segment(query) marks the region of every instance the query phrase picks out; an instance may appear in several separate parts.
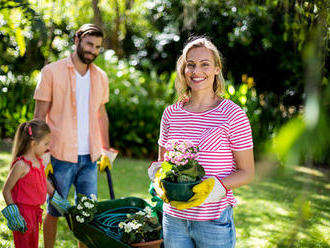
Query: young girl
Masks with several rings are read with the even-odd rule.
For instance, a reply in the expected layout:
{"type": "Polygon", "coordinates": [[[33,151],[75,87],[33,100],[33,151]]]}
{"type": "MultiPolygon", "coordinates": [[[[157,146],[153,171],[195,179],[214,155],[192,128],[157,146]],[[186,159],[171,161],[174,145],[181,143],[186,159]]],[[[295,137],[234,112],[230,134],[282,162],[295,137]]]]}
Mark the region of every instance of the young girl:
{"type": "Polygon", "coordinates": [[[6,218],[8,227],[13,231],[15,247],[18,248],[22,247],[37,248],[38,244],[39,225],[42,221],[42,210],[40,207],[46,200],[47,191],[53,195],[54,191],[51,185],[47,182],[44,170],[44,165],[41,157],[49,150],[50,133],[50,129],[44,121],[35,119],[21,124],[16,132],[12,153],[13,160],[8,177],[3,188],[3,194],[7,207],[1,211],[6,218]]]}

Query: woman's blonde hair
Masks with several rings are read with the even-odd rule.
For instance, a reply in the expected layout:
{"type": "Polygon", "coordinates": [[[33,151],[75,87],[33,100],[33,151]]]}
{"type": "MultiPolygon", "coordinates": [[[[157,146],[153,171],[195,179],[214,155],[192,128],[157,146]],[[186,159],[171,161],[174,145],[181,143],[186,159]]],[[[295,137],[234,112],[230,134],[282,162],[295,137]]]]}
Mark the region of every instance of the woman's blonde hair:
{"type": "Polygon", "coordinates": [[[13,161],[18,157],[23,155],[30,147],[32,141],[35,140],[36,142],[40,142],[44,136],[50,133],[51,132],[49,127],[46,123],[45,121],[38,119],[33,119],[33,120],[25,122],[19,125],[16,132],[12,149],[12,159],[13,161]]]}
{"type": "Polygon", "coordinates": [[[189,51],[193,48],[200,47],[204,47],[208,49],[212,52],[214,60],[215,66],[219,67],[220,71],[218,75],[215,75],[213,86],[214,93],[218,96],[222,95],[224,88],[224,79],[222,73],[222,63],[219,51],[213,43],[209,39],[205,37],[200,36],[198,37],[194,37],[190,38],[184,47],[182,54],[179,58],[176,65],[176,69],[177,75],[175,81],[175,87],[177,92],[178,102],[186,98],[190,98],[191,94],[191,89],[188,85],[185,78],[185,69],[187,62],[186,58],[189,51]]]}

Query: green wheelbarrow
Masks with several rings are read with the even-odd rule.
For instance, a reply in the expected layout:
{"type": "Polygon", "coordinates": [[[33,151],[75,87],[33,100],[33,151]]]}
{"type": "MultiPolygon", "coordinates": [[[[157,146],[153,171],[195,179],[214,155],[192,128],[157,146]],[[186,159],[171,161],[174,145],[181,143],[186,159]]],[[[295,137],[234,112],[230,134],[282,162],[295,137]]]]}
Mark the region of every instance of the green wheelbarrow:
{"type": "MultiPolygon", "coordinates": [[[[118,248],[130,248],[131,246],[122,242],[119,240],[114,238],[107,235],[101,230],[97,228],[93,225],[89,223],[80,223],[76,221],[70,213],[65,216],[68,223],[69,228],[77,239],[84,243],[87,247],[92,248],[107,248],[111,247],[118,248]]],[[[110,209],[115,209],[128,208],[130,207],[135,208],[139,208],[143,209],[147,206],[151,206],[143,199],[134,197],[127,197],[114,200],[110,200],[98,202],[97,211],[95,215],[100,214],[110,209]]]]}
{"type": "MultiPolygon", "coordinates": [[[[93,225],[93,221],[89,223],[79,223],[70,212],[70,208],[68,213],[64,215],[68,224],[69,228],[73,233],[76,238],[90,248],[107,248],[111,247],[116,248],[129,248],[132,247],[118,239],[112,237],[108,235],[103,231],[93,225]]],[[[94,216],[96,216],[106,211],[113,210],[117,211],[117,209],[132,209],[129,213],[136,211],[136,209],[143,209],[148,206],[153,207],[148,203],[144,199],[135,197],[127,197],[118,199],[114,199],[114,196],[110,171],[106,167],[107,176],[109,187],[109,191],[111,200],[102,201],[98,203],[96,207],[97,211],[94,216]]],[[[58,189],[57,183],[55,177],[51,174],[49,174],[48,177],[52,183],[55,189],[58,189]]],[[[161,208],[157,203],[158,208],[155,209],[157,213],[159,219],[161,224],[161,218],[162,212],[161,208]]],[[[153,189],[152,187],[150,192],[152,195],[153,189]]],[[[125,210],[120,213],[127,213],[125,210]]]]}

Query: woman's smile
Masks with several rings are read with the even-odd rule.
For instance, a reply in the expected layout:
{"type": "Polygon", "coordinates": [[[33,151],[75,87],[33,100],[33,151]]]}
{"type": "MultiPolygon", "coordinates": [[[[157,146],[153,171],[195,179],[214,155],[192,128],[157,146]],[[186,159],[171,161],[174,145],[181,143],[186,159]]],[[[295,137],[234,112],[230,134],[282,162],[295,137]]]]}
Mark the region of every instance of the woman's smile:
{"type": "Polygon", "coordinates": [[[215,80],[215,76],[219,73],[220,69],[215,64],[212,52],[208,49],[204,47],[197,47],[193,48],[188,52],[186,57],[187,63],[185,67],[185,75],[188,85],[191,89],[193,91],[207,90],[213,93],[213,84],[215,80]]]}
{"type": "Polygon", "coordinates": [[[199,83],[203,82],[206,78],[207,77],[191,77],[191,81],[194,83],[199,83]]]}

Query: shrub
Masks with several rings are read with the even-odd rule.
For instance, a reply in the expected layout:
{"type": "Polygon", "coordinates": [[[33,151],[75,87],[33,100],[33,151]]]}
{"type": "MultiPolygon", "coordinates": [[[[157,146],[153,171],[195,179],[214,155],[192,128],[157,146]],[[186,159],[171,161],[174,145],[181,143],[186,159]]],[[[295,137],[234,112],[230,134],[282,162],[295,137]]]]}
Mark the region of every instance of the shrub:
{"type": "Polygon", "coordinates": [[[24,122],[33,118],[34,106],[33,95],[35,86],[37,70],[30,75],[21,75],[17,76],[10,72],[5,75],[0,76],[0,137],[2,138],[13,137],[15,133],[17,127],[20,123],[24,122]]]}

